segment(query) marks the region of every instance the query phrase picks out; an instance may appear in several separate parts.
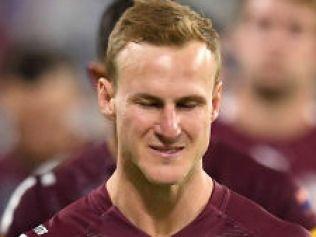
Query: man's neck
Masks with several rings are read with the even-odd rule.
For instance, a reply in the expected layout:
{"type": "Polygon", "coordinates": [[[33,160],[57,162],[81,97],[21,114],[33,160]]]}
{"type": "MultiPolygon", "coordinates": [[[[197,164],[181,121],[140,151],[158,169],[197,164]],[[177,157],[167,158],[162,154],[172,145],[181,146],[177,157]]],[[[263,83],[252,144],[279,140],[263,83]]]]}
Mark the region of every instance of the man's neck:
{"type": "Polygon", "coordinates": [[[302,90],[297,92],[294,96],[278,101],[267,101],[259,97],[249,88],[245,88],[236,93],[237,109],[233,122],[234,123],[234,127],[249,135],[267,139],[284,140],[294,138],[304,134],[314,125],[313,110],[313,106],[314,106],[312,94],[306,93],[311,90],[302,91],[302,90]]]}
{"type": "Polygon", "coordinates": [[[211,178],[202,170],[191,176],[188,181],[183,184],[167,186],[161,186],[152,184],[145,180],[144,181],[138,180],[137,184],[130,182],[118,169],[107,183],[107,188],[112,202],[130,222],[143,231],[151,236],[160,237],[170,236],[181,230],[195,219],[202,211],[208,202],[210,198],[213,188],[213,183],[211,178]]]}

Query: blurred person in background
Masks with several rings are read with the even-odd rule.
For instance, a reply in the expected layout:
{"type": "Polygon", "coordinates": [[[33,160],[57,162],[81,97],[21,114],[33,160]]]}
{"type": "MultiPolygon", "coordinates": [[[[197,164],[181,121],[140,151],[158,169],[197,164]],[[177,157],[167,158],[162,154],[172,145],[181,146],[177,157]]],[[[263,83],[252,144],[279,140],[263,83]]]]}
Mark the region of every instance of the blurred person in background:
{"type": "MultiPolygon", "coordinates": [[[[316,121],[315,108],[316,44],[316,1],[312,0],[242,0],[238,18],[229,33],[229,48],[237,63],[237,69],[227,74],[227,80],[235,80],[232,90],[227,92],[231,98],[223,107],[222,115],[213,128],[214,136],[241,150],[249,153],[258,162],[266,166],[279,170],[290,172],[299,184],[305,188],[312,199],[312,204],[316,208],[316,121]]],[[[303,192],[298,194],[298,198],[303,198],[307,194],[303,192]]]]}
{"type": "MultiPolygon", "coordinates": [[[[111,132],[107,137],[106,143],[96,143],[84,150],[76,156],[49,172],[26,179],[15,192],[1,222],[1,233],[9,237],[13,237],[24,231],[35,227],[75,200],[83,196],[109,178],[115,169],[115,146],[111,132]],[[51,183],[46,180],[53,180],[51,183]]],[[[283,219],[300,224],[306,228],[310,229],[316,224],[314,214],[303,211],[302,206],[306,203],[300,203],[296,198],[297,187],[285,174],[268,169],[252,161],[245,155],[231,148],[225,144],[217,141],[207,152],[204,159],[204,166],[207,173],[233,190],[255,201],[274,214],[283,219]]],[[[98,60],[90,63],[89,68],[90,77],[94,83],[104,75],[103,61],[107,50],[107,43],[108,37],[116,22],[123,12],[132,5],[132,1],[116,0],[110,7],[105,9],[100,23],[97,47],[98,60]]]]}
{"type": "MultiPolygon", "coordinates": [[[[3,157],[0,161],[0,212],[1,214],[11,193],[21,181],[31,174],[42,172],[47,168],[56,164],[83,143],[83,138],[76,133],[71,113],[79,106],[80,101],[79,92],[79,88],[75,81],[76,77],[76,73],[74,68],[70,62],[63,56],[55,52],[31,49],[26,46],[18,46],[8,52],[1,76],[2,86],[0,97],[0,103],[3,112],[5,112],[13,127],[15,136],[15,141],[14,145],[3,157]]],[[[1,131],[2,138],[9,131],[1,131]]]]}

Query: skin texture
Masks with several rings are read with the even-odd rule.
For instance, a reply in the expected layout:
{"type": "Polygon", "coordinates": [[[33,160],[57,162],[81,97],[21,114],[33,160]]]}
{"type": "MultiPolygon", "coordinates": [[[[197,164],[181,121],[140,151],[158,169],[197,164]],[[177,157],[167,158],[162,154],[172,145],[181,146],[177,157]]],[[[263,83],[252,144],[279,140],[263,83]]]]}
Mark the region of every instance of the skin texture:
{"type": "Polygon", "coordinates": [[[130,43],[118,54],[118,85],[115,89],[110,82],[104,78],[100,79],[98,85],[99,105],[103,114],[115,122],[118,152],[117,169],[107,184],[112,201],[132,223],[154,236],[164,236],[172,233],[182,228],[196,217],[207,202],[211,193],[212,185],[211,179],[204,172],[202,168],[202,157],[208,146],[210,138],[211,123],[217,117],[219,108],[221,91],[221,84],[214,85],[216,65],[212,52],[202,42],[190,42],[181,47],[155,46],[144,43],[130,43]],[[196,193],[194,205],[188,205],[192,192],[196,193]]]}

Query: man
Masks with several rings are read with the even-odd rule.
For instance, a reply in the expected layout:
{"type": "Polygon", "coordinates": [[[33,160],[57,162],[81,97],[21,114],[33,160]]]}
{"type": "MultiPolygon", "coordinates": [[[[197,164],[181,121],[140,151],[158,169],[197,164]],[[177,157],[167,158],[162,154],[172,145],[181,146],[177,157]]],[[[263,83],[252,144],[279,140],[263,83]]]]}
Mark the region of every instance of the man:
{"type": "MultiPolygon", "coordinates": [[[[314,0],[299,1],[295,0],[243,0],[240,12],[240,18],[231,35],[231,49],[238,63],[239,74],[236,79],[240,79],[239,84],[234,86],[231,92],[233,104],[228,103],[223,110],[230,113],[223,113],[219,123],[214,126],[214,136],[241,150],[248,152],[260,163],[278,170],[288,171],[311,195],[314,208],[316,201],[315,185],[316,165],[316,134],[314,108],[315,106],[314,97],[316,41],[316,5],[314,0]]],[[[234,70],[235,78],[237,74],[234,70]]]]}
{"type": "Polygon", "coordinates": [[[106,59],[107,77],[98,79],[98,99],[101,112],[115,123],[116,130],[117,168],[106,184],[102,185],[87,196],[64,209],[45,224],[22,236],[36,236],[40,235],[51,236],[193,236],[263,236],[269,231],[269,236],[308,236],[306,232],[298,226],[286,223],[272,216],[254,204],[215,182],[202,170],[202,156],[206,152],[210,137],[210,123],[217,117],[221,91],[221,83],[218,78],[220,63],[217,35],[210,22],[187,8],[171,1],[146,0],[136,1],[135,5],[126,12],[116,26],[111,35],[106,59]],[[253,226],[254,216],[257,222],[253,226]]]}
{"type": "MultiPolygon", "coordinates": [[[[24,231],[35,227],[40,223],[52,217],[55,213],[95,188],[112,174],[115,168],[114,149],[112,145],[112,139],[108,139],[106,144],[94,144],[90,145],[76,157],[51,172],[25,180],[17,189],[10,202],[2,219],[0,232],[8,237],[13,237],[24,231]],[[16,200],[20,200],[17,204],[16,200]]],[[[299,224],[310,230],[315,226],[314,214],[306,210],[307,205],[306,200],[302,200],[295,197],[295,193],[300,193],[286,175],[269,169],[259,165],[243,154],[220,142],[213,142],[212,148],[208,150],[203,161],[205,170],[214,179],[240,194],[258,203],[271,213],[282,219],[299,224]]],[[[131,1],[119,0],[114,2],[103,14],[101,21],[98,40],[98,56],[101,61],[105,56],[108,36],[119,18],[126,9],[132,5],[131,1]]],[[[92,77],[104,76],[103,64],[96,62],[90,64],[90,73],[92,77]]]]}
{"type": "MultiPolygon", "coordinates": [[[[31,174],[40,173],[41,168],[57,164],[59,160],[66,158],[65,157],[80,145],[83,140],[78,135],[70,125],[69,119],[69,115],[73,108],[77,107],[78,102],[77,97],[79,89],[74,83],[75,71],[70,62],[62,55],[55,52],[50,52],[43,50],[26,49],[25,47],[16,47],[6,56],[6,63],[1,75],[1,80],[3,84],[0,97],[1,108],[12,124],[13,130],[16,136],[14,146],[4,154],[4,156],[0,161],[0,213],[1,215],[10,196],[19,183],[31,174]]],[[[7,128],[2,130],[0,136],[5,136],[9,133],[7,128]]]]}

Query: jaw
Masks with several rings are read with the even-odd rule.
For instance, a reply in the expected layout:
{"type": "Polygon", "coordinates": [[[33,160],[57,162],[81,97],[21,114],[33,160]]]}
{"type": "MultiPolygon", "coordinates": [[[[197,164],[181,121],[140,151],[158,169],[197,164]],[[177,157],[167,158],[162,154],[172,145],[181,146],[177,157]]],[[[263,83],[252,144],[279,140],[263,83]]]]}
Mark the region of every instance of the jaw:
{"type": "Polygon", "coordinates": [[[122,171],[128,175],[127,179],[133,180],[138,183],[148,183],[166,185],[174,185],[184,183],[188,176],[203,171],[202,166],[202,158],[204,151],[198,142],[184,142],[171,146],[163,146],[159,143],[148,142],[134,143],[129,143],[129,147],[124,147],[124,149],[119,149],[118,154],[119,152],[118,166],[123,167],[122,171]]]}
{"type": "Polygon", "coordinates": [[[186,182],[188,177],[196,173],[200,170],[202,171],[202,165],[200,169],[200,166],[198,165],[203,163],[198,160],[192,158],[187,156],[188,154],[182,156],[174,158],[175,157],[170,158],[160,157],[154,157],[154,159],[158,159],[158,161],[154,161],[151,163],[144,161],[137,164],[140,170],[148,182],[153,184],[160,185],[180,185],[186,182]],[[187,159],[187,158],[191,158],[191,160],[187,159]]]}

